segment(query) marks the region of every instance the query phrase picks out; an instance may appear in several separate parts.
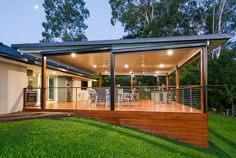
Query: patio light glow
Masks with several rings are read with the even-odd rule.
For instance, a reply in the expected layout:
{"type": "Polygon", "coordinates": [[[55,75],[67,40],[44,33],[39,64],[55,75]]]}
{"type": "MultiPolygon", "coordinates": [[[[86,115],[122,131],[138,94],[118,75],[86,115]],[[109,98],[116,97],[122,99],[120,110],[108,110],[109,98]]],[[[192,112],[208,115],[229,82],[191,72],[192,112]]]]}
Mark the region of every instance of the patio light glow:
{"type": "Polygon", "coordinates": [[[173,55],[173,50],[168,50],[167,53],[169,56],[173,55]]]}
{"type": "Polygon", "coordinates": [[[159,71],[156,71],[156,74],[159,74],[159,71]]]}
{"type": "Polygon", "coordinates": [[[160,68],[164,68],[164,64],[160,64],[160,68]]]}
{"type": "Polygon", "coordinates": [[[105,74],[108,74],[108,71],[105,71],[105,74]]]}
{"type": "Polygon", "coordinates": [[[34,7],[35,10],[38,10],[39,8],[38,4],[37,6],[36,4],[34,7]]]}
{"type": "Polygon", "coordinates": [[[93,65],[94,68],[98,67],[96,66],[98,65],[93,65]]]}
{"type": "Polygon", "coordinates": [[[71,53],[71,57],[75,58],[76,57],[76,53],[71,53]]]}
{"type": "Polygon", "coordinates": [[[57,74],[55,73],[57,72],[53,71],[53,75],[57,74]]]}
{"type": "Polygon", "coordinates": [[[124,67],[127,68],[130,66],[126,64],[125,63],[124,67]]]}
{"type": "Polygon", "coordinates": [[[134,72],[131,71],[128,73],[132,74],[134,72]]]}

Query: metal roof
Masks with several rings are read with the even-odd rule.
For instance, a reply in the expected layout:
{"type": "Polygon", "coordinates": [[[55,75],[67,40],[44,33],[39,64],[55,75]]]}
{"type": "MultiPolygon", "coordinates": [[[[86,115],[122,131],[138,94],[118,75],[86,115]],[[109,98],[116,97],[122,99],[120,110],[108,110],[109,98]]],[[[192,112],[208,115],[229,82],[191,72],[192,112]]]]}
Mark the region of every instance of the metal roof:
{"type": "Polygon", "coordinates": [[[208,52],[212,50],[234,36],[231,34],[209,34],[207,35],[180,36],[161,37],[149,38],[123,39],[117,40],[110,40],[88,41],[67,42],[37,43],[15,44],[10,45],[18,50],[18,51],[26,53],[35,54],[36,56],[41,55],[51,56],[64,55],[68,55],[72,53],[83,54],[88,54],[90,53],[95,54],[101,52],[111,53],[116,54],[130,53],[159,51],[163,50],[174,49],[179,49],[200,48],[207,47],[208,52]]]}
{"type": "MultiPolygon", "coordinates": [[[[28,54],[22,53],[13,48],[10,47],[2,44],[1,42],[0,45],[0,56],[2,56],[11,59],[21,62],[27,63],[28,64],[32,64],[38,65],[40,64],[36,64],[42,62],[41,58],[38,58],[34,56],[28,54]]],[[[91,74],[84,71],[82,71],[78,69],[73,68],[65,65],[50,61],[47,61],[48,66],[54,68],[52,69],[64,70],[69,73],[77,75],[88,78],[92,78],[91,74]]]]}
{"type": "Polygon", "coordinates": [[[154,43],[173,42],[179,42],[194,41],[198,41],[217,40],[226,40],[231,38],[234,36],[231,34],[209,34],[205,35],[201,35],[185,36],[172,36],[166,37],[146,38],[140,38],[130,39],[110,40],[88,41],[68,42],[62,42],[42,43],[34,43],[16,44],[12,44],[11,47],[18,48],[26,48],[45,47],[60,47],[79,46],[100,46],[98,45],[109,46],[123,44],[131,44],[150,43],[154,43]]]}

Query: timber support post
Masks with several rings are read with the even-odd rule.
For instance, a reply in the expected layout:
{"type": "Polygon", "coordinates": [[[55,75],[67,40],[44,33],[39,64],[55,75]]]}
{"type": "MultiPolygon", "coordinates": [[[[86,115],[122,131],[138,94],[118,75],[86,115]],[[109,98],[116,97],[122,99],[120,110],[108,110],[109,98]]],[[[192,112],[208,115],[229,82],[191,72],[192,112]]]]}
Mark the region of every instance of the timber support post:
{"type": "Polygon", "coordinates": [[[47,57],[44,55],[42,55],[42,59],[41,70],[41,109],[45,109],[46,107],[46,73],[47,61],[47,57]]]}

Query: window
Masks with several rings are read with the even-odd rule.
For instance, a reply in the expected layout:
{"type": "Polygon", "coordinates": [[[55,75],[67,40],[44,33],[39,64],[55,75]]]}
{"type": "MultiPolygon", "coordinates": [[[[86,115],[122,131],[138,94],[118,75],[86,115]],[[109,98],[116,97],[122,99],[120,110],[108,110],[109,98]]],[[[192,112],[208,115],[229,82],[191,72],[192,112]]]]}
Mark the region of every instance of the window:
{"type": "Polygon", "coordinates": [[[88,81],[81,81],[81,85],[82,89],[81,87],[82,90],[86,90],[88,86],[88,81]]]}

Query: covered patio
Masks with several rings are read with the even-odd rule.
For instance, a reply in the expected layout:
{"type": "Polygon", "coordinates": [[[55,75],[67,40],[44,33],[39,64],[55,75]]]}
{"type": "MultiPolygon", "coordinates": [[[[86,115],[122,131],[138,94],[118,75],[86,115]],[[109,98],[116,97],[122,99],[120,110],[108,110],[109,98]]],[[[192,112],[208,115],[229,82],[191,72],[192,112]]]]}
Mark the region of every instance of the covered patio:
{"type": "MultiPolygon", "coordinates": [[[[68,42],[56,43],[16,44],[11,46],[18,49],[18,51],[42,58],[41,71],[42,78],[41,83],[41,98],[40,107],[29,105],[25,106],[26,111],[34,110],[53,111],[72,111],[86,117],[139,129],[153,133],[159,134],[185,142],[197,145],[203,147],[208,147],[207,99],[207,71],[208,53],[221,44],[231,38],[231,35],[225,34],[215,34],[211,35],[186,36],[134,39],[99,41],[68,42]],[[99,76],[98,82],[98,86],[93,86],[83,85],[77,86],[69,85],[65,87],[51,87],[46,83],[47,63],[51,61],[80,69],[90,74],[99,76]],[[184,67],[198,59],[200,62],[200,85],[180,85],[180,68],[184,67]],[[157,85],[153,86],[136,86],[133,79],[137,76],[151,76],[155,77],[157,81],[157,85]],[[46,94],[54,89],[58,89],[61,93],[67,93],[67,101],[49,101],[46,94]],[[115,81],[117,75],[130,76],[130,85],[119,85],[115,81]],[[169,77],[173,73],[175,77],[175,85],[169,85],[169,77]],[[104,76],[109,76],[109,86],[104,86],[102,81],[104,76]],[[158,81],[161,76],[165,78],[165,82],[161,84],[158,81]],[[193,130],[189,133],[188,131],[189,127],[193,130]]],[[[27,103],[27,98],[25,94],[25,103],[27,103]]],[[[26,87],[24,92],[27,93],[28,89],[26,87]]],[[[61,69],[62,73],[67,71],[61,69]]]]}

